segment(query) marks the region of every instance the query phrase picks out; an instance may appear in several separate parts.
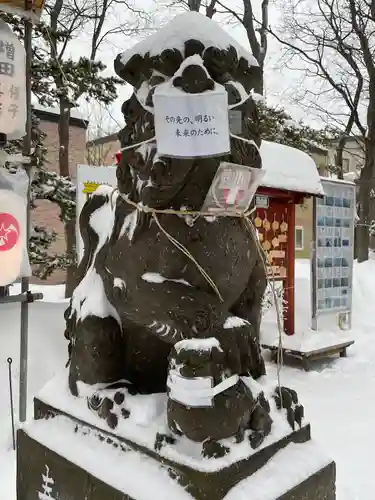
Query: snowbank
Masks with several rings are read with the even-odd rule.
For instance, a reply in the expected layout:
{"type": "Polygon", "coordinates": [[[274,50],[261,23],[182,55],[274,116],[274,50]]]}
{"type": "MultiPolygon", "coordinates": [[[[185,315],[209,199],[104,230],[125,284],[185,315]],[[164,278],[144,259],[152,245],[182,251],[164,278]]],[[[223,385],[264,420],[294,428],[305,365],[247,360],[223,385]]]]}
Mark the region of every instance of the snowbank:
{"type": "MultiPolygon", "coordinates": [[[[375,447],[375,435],[373,431],[375,407],[372,397],[375,377],[375,345],[374,341],[375,321],[373,310],[375,291],[375,259],[354,267],[353,292],[353,326],[352,333],[356,342],[348,352],[348,357],[320,363],[315,370],[307,373],[295,368],[284,366],[280,375],[282,384],[296,389],[312,427],[312,436],[337,463],[337,500],[373,500],[373,451],[375,447]]],[[[29,419],[32,415],[32,399],[47,381],[60,371],[67,359],[67,348],[63,333],[64,326],[63,313],[66,304],[40,302],[30,306],[29,367],[29,419]]],[[[19,304],[0,305],[0,350],[3,356],[0,360],[0,398],[3,403],[0,409],[0,500],[16,500],[15,485],[15,453],[11,452],[11,427],[9,413],[8,370],[6,357],[13,356],[13,376],[15,409],[17,414],[18,408],[19,304]]],[[[297,481],[300,473],[324,463],[324,458],[312,442],[287,449],[279,453],[267,467],[255,475],[252,483],[246,480],[237,487],[237,497],[229,497],[225,500],[243,500],[248,498],[266,500],[274,499],[274,485],[270,479],[281,469],[286,473],[278,476],[283,487],[289,487],[286,480],[297,481]]],[[[309,321],[309,261],[296,261],[296,291],[297,319],[301,323],[309,321]]],[[[267,362],[267,371],[271,380],[276,379],[276,364],[267,362]]],[[[152,417],[151,409],[149,415],[138,415],[136,420],[146,422],[152,417]]],[[[181,499],[171,494],[170,498],[181,499]]],[[[267,328],[264,321],[263,331],[267,328]]]]}

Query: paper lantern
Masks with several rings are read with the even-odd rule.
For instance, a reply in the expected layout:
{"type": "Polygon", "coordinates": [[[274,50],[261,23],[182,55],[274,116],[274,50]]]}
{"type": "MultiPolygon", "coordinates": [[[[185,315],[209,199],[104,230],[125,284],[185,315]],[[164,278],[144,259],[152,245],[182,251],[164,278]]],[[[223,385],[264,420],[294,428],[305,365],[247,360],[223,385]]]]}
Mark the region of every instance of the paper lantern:
{"type": "Polygon", "coordinates": [[[25,135],[26,117],[26,98],[25,51],[22,44],[12,32],[6,23],[0,20],[0,132],[5,134],[12,139],[17,139],[21,138],[25,135]]]}
{"type": "Polygon", "coordinates": [[[26,212],[25,199],[12,191],[4,189],[0,189],[0,286],[5,286],[11,284],[22,274],[22,265],[25,251],[26,231],[26,212]]]}

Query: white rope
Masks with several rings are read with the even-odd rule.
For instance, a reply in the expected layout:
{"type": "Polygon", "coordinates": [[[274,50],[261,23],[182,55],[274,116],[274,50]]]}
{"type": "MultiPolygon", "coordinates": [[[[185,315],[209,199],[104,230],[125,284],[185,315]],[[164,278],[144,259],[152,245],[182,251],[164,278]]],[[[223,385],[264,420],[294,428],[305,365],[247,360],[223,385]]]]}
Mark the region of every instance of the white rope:
{"type": "MultiPolygon", "coordinates": [[[[261,246],[252,222],[245,216],[243,218],[255,241],[266,275],[268,284],[270,284],[272,293],[274,299],[277,317],[278,337],[277,364],[277,377],[280,399],[282,399],[280,374],[283,361],[283,355],[282,336],[283,330],[281,316],[275,284],[275,277],[271,266],[272,281],[268,276],[268,271],[266,263],[267,257],[261,246]]],[[[122,198],[129,203],[136,206],[138,210],[146,212],[151,212],[155,221],[158,226],[171,242],[175,246],[193,262],[222,302],[223,299],[216,285],[210,277],[194,258],[187,249],[163,228],[156,214],[156,211],[130,201],[126,196],[122,195],[122,198]]],[[[155,137],[122,148],[121,151],[132,149],[151,142],[155,140],[155,137]]],[[[256,147],[259,153],[259,148],[253,140],[244,138],[231,133],[229,134],[232,138],[246,142],[256,147]]],[[[164,212],[163,210],[159,210],[158,213],[164,212]]],[[[215,214],[215,216],[220,216],[220,214],[215,214]]]]}
{"type": "Polygon", "coordinates": [[[155,141],[156,137],[155,136],[151,138],[137,143],[132,144],[128,146],[126,146],[120,149],[121,152],[124,151],[134,148],[136,148],[149,143],[155,141]]]}
{"type": "Polygon", "coordinates": [[[262,263],[267,279],[267,283],[270,285],[275,305],[276,310],[278,333],[277,363],[277,381],[279,390],[279,394],[282,407],[281,379],[280,375],[283,362],[283,349],[282,338],[283,330],[280,307],[279,306],[276,288],[275,283],[276,281],[272,266],[269,266],[271,270],[271,278],[268,277],[267,260],[267,256],[258,239],[256,230],[251,220],[247,219],[244,219],[250,230],[256,242],[256,244],[262,263]]]}
{"type": "Polygon", "coordinates": [[[230,137],[232,137],[234,139],[240,140],[249,144],[253,145],[259,153],[259,149],[257,145],[254,140],[244,138],[244,137],[239,136],[232,133],[230,133],[230,137]]]}
{"type": "MultiPolygon", "coordinates": [[[[130,145],[124,147],[118,150],[122,152],[131,149],[136,148],[149,143],[156,141],[156,136],[153,136],[152,138],[141,141],[137,143],[134,143],[130,145]]],[[[230,133],[230,137],[234,139],[243,141],[254,146],[259,153],[259,149],[255,141],[238,136],[234,134],[230,133]]],[[[115,155],[113,155],[114,159],[115,155]]],[[[183,158],[185,157],[180,157],[183,158]]]]}

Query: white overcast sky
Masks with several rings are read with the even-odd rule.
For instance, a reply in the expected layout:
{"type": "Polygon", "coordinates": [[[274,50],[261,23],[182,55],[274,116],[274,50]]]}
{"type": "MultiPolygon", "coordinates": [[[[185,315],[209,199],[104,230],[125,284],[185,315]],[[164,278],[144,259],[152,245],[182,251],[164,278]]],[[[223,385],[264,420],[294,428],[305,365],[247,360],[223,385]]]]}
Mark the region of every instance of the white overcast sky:
{"type": "MultiPolygon", "coordinates": [[[[278,64],[282,49],[275,40],[269,37],[268,46],[268,52],[265,69],[265,96],[269,104],[275,105],[280,104],[288,110],[296,121],[301,119],[306,122],[316,124],[314,117],[308,116],[300,107],[291,103],[289,98],[291,89],[295,88],[300,78],[300,74],[296,74],[292,71],[280,68],[278,64]]],[[[128,98],[132,89],[128,86],[119,89],[119,99],[106,110],[93,104],[84,104],[79,108],[82,115],[89,118],[92,127],[98,130],[101,135],[115,131],[123,125],[123,121],[120,109],[123,101],[128,98]]],[[[114,74],[113,67],[113,61],[116,55],[136,43],[141,38],[116,35],[110,38],[100,50],[100,59],[107,64],[109,74],[114,74]]],[[[133,0],[133,4],[138,8],[142,7],[149,12],[155,12],[154,21],[156,25],[174,16],[171,9],[165,10],[162,6],[168,0],[133,0]]],[[[236,39],[246,48],[250,48],[244,29],[239,25],[234,24],[230,25],[221,23],[224,19],[217,15],[213,18],[218,22],[236,39]]],[[[83,48],[89,41],[89,35],[82,34],[78,40],[70,43],[70,52],[73,57],[80,56],[83,48]]],[[[277,26],[280,21],[280,14],[277,8],[277,3],[283,0],[270,0],[269,15],[269,22],[272,27],[277,26]]],[[[120,9],[117,17],[112,15],[107,21],[108,24],[115,24],[122,20],[122,16],[126,16],[126,12],[122,13],[120,9]]],[[[261,0],[253,0],[254,10],[259,17],[261,0]]],[[[231,7],[235,6],[236,2],[242,3],[242,0],[227,0],[231,7]]],[[[175,9],[176,14],[183,9],[175,9]]]]}

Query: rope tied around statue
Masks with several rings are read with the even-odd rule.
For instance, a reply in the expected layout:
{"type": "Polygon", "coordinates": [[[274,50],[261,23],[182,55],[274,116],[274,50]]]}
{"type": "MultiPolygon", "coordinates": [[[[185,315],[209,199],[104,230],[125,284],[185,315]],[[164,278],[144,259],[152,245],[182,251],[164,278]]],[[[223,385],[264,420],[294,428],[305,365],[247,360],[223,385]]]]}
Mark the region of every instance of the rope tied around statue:
{"type": "MultiPolygon", "coordinates": [[[[158,214],[182,216],[189,216],[193,218],[193,222],[200,217],[233,217],[240,218],[243,222],[245,227],[249,233],[254,239],[271,291],[276,310],[278,334],[277,365],[277,378],[280,397],[282,403],[282,396],[280,377],[280,373],[283,360],[282,335],[283,329],[282,325],[281,312],[276,289],[275,282],[276,282],[272,266],[270,266],[271,276],[268,275],[267,260],[267,256],[259,241],[256,230],[251,219],[251,215],[255,212],[256,206],[250,210],[242,211],[234,210],[233,212],[219,213],[215,213],[192,210],[157,209],[146,206],[142,203],[137,203],[130,199],[129,196],[119,192],[118,188],[114,188],[113,193],[118,192],[121,199],[139,211],[145,213],[150,214],[159,228],[172,244],[194,263],[199,271],[218,297],[221,302],[223,302],[223,298],[216,284],[187,248],[169,233],[163,226],[158,218],[158,214]]],[[[131,149],[137,148],[143,145],[155,141],[157,137],[153,137],[121,148],[121,152],[131,149]]],[[[258,149],[257,144],[253,141],[230,133],[230,137],[252,144],[258,149]]],[[[247,98],[252,97],[249,94],[247,98]]]]}
{"type": "MultiPolygon", "coordinates": [[[[193,262],[199,271],[218,297],[221,302],[225,302],[216,284],[187,248],[175,238],[164,228],[159,219],[158,214],[182,216],[188,216],[193,217],[195,221],[200,217],[213,216],[212,212],[207,212],[192,210],[160,209],[155,209],[133,201],[126,195],[119,193],[118,188],[115,188],[112,193],[118,192],[121,199],[125,202],[139,211],[145,213],[150,214],[157,225],[162,232],[174,246],[193,262]]],[[[280,375],[280,371],[282,363],[282,329],[281,314],[275,284],[275,278],[271,266],[271,280],[268,275],[267,260],[267,256],[261,245],[255,228],[251,219],[251,215],[255,212],[256,207],[243,212],[237,211],[222,213],[215,213],[214,217],[233,217],[240,218],[243,222],[247,230],[254,239],[267,279],[269,285],[270,285],[277,315],[277,322],[279,338],[279,342],[277,354],[277,376],[279,389],[281,388],[280,375]]]]}

